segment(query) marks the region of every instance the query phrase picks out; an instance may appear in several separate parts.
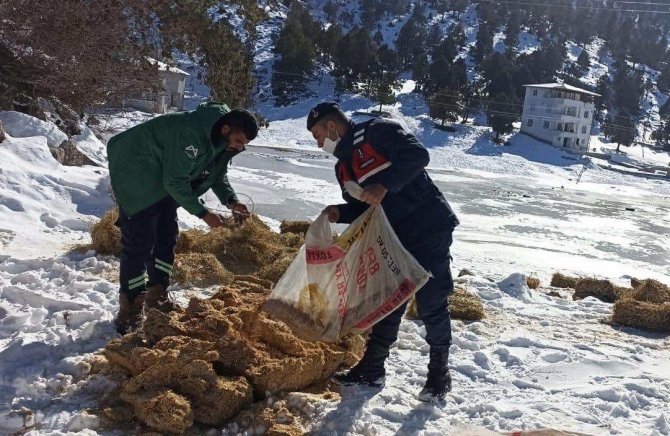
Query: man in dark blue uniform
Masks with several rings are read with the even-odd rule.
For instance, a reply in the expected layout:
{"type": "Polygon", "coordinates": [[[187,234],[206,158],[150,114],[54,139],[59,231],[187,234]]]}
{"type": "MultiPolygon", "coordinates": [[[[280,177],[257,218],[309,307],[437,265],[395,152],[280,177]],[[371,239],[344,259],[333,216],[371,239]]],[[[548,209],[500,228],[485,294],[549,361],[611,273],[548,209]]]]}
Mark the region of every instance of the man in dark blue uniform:
{"type": "MultiPolygon", "coordinates": [[[[454,290],[450,267],[450,246],[452,242],[452,232],[459,222],[443,195],[434,184],[425,170],[430,155],[417,138],[392,121],[377,118],[356,125],[342,112],[336,103],[326,101],[311,109],[307,119],[307,126],[321,149],[333,154],[338,161],[334,169],[346,203],[328,206],[324,210],[332,223],[351,223],[370,206],[382,206],[395,232],[404,246],[433,277],[416,294],[419,316],[425,324],[427,341],[430,346],[430,357],[427,380],[418,398],[424,401],[442,400],[451,388],[451,380],[447,366],[449,349],[451,342],[451,328],[447,297],[454,290]]],[[[389,348],[397,339],[400,322],[406,308],[405,304],[372,327],[364,355],[357,365],[348,371],[335,374],[333,381],[342,385],[361,384],[381,387],[385,377],[384,363],[389,354],[389,348]]]]}

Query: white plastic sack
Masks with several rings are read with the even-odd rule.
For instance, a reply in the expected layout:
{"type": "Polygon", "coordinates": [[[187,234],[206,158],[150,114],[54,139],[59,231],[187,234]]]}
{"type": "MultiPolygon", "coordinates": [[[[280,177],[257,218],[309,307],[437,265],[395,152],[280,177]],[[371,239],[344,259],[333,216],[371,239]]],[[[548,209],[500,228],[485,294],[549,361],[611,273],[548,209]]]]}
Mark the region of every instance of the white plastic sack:
{"type": "Polygon", "coordinates": [[[305,238],[305,244],[275,287],[264,307],[267,312],[288,324],[298,336],[315,341],[335,341],[348,334],[365,331],[403,304],[428,281],[430,276],[402,245],[395,234],[383,210],[379,208],[370,208],[355,221],[339,237],[334,238],[327,216],[322,214],[309,228],[305,238]]]}

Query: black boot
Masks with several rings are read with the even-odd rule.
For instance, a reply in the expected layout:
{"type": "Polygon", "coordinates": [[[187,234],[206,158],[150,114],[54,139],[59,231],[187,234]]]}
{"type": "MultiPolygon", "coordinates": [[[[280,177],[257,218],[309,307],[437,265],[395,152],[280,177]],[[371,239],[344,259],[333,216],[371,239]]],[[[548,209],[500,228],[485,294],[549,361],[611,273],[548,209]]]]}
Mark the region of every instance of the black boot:
{"type": "Polygon", "coordinates": [[[389,348],[371,341],[367,343],[366,349],[362,358],[354,367],[347,371],[339,372],[332,376],[331,381],[341,386],[360,385],[365,385],[373,387],[379,387],[383,386],[385,379],[385,372],[384,363],[389,354],[389,348]]]}
{"type": "Polygon", "coordinates": [[[430,351],[430,360],[428,366],[428,374],[426,383],[419,395],[419,400],[427,402],[435,402],[444,400],[447,393],[451,391],[451,377],[448,368],[448,364],[449,346],[445,346],[439,347],[431,346],[430,351]]]}
{"type": "Polygon", "coordinates": [[[141,324],[142,316],[142,311],[145,295],[141,292],[132,294],[121,292],[119,296],[119,311],[114,321],[116,329],[119,334],[124,335],[136,329],[141,324]]]}

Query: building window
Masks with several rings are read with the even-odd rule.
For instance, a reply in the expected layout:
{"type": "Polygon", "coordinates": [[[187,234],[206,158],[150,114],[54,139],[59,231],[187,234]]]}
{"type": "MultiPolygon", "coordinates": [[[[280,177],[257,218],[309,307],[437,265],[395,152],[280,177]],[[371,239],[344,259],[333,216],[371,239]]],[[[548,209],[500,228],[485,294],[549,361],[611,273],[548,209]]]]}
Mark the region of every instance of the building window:
{"type": "Polygon", "coordinates": [[[584,118],[589,118],[589,111],[585,111],[584,114],[584,118]]]}
{"type": "Polygon", "coordinates": [[[537,96],[538,94],[538,90],[536,89],[534,90],[533,91],[533,96],[537,96]]]}
{"type": "Polygon", "coordinates": [[[586,134],[587,132],[587,128],[586,126],[582,126],[582,134],[586,134]]]}
{"type": "Polygon", "coordinates": [[[575,140],[575,145],[579,146],[580,141],[577,137],[575,140]]]}
{"type": "Polygon", "coordinates": [[[533,119],[528,119],[527,124],[528,127],[532,127],[533,125],[533,119]]]}
{"type": "Polygon", "coordinates": [[[535,104],[531,104],[530,106],[530,110],[534,112],[536,110],[536,106],[535,104]]]}
{"type": "Polygon", "coordinates": [[[544,121],[543,127],[545,128],[543,129],[548,129],[550,125],[550,122],[548,121],[544,121]]]}

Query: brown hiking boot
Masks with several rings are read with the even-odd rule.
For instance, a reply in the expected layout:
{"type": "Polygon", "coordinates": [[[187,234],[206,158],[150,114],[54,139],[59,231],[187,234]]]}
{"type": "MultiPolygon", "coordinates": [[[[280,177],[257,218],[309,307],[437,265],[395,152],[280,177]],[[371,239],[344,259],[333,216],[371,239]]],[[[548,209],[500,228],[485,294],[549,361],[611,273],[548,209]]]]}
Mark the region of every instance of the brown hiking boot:
{"type": "Polygon", "coordinates": [[[133,301],[131,302],[125,293],[121,293],[119,297],[119,311],[114,322],[118,333],[124,335],[137,328],[141,321],[142,311],[145,295],[141,294],[137,295],[133,301]]]}
{"type": "Polygon", "coordinates": [[[162,312],[167,313],[178,308],[177,304],[170,300],[169,297],[166,286],[159,283],[148,286],[145,298],[144,299],[144,304],[146,309],[154,308],[162,312]]]}

